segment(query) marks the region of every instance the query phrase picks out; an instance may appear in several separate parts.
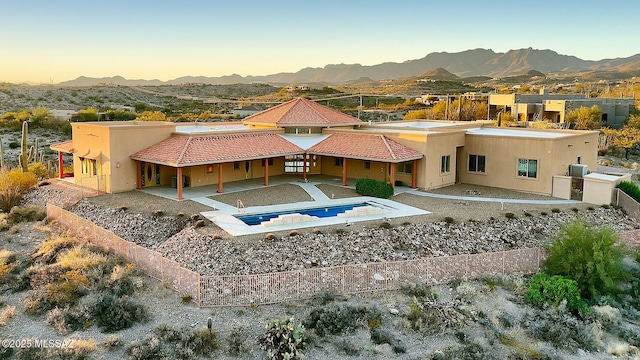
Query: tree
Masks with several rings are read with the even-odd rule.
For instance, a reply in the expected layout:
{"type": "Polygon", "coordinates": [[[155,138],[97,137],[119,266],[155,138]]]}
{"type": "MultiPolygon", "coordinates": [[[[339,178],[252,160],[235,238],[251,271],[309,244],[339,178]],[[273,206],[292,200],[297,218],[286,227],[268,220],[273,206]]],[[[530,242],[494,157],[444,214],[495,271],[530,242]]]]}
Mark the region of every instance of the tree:
{"type": "Polygon", "coordinates": [[[599,129],[601,126],[602,111],[600,109],[597,105],[594,105],[590,108],[584,107],[584,106],[577,109],[571,110],[565,114],[565,122],[569,123],[573,128],[580,130],[588,130],[599,129]]]}
{"type": "Polygon", "coordinates": [[[76,120],[81,122],[88,121],[97,121],[99,120],[98,109],[92,107],[88,107],[87,109],[80,110],[75,118],[76,120]]]}
{"type": "Polygon", "coordinates": [[[50,117],[51,113],[49,109],[45,107],[37,107],[31,111],[31,119],[33,124],[36,125],[41,124],[47,121],[50,117]]]}
{"type": "Polygon", "coordinates": [[[625,150],[625,159],[628,159],[629,152],[634,148],[640,144],[640,128],[633,127],[629,125],[625,125],[622,129],[603,129],[602,131],[607,138],[611,139],[609,145],[622,148],[625,150]]]}
{"type": "Polygon", "coordinates": [[[166,115],[163,113],[159,111],[144,111],[135,119],[138,121],[166,121],[166,115]]]}
{"type": "Polygon", "coordinates": [[[630,115],[628,121],[628,126],[630,126],[634,128],[639,128],[640,130],[640,113],[634,113],[630,115]]]}

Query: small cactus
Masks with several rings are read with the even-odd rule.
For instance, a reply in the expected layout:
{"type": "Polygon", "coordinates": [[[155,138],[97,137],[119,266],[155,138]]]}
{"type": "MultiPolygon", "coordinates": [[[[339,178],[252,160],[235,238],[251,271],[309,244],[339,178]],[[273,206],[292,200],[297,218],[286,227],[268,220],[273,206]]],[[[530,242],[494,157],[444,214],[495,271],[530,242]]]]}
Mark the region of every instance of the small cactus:
{"type": "Polygon", "coordinates": [[[28,172],[28,162],[29,160],[27,156],[27,140],[28,128],[28,124],[26,121],[22,123],[22,126],[21,151],[19,157],[19,163],[23,170],[23,172],[28,172]]]}

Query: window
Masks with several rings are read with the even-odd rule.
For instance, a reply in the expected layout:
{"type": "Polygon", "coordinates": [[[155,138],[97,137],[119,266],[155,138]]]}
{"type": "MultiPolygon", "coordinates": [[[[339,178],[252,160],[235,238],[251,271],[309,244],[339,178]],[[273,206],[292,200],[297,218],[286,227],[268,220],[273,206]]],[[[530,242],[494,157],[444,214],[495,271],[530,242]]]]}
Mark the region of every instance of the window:
{"type": "Polygon", "coordinates": [[[411,174],[413,169],[413,161],[409,161],[405,162],[399,163],[396,166],[396,173],[401,174],[411,174]]]}
{"type": "Polygon", "coordinates": [[[161,165],[157,164],[155,166],[155,181],[156,185],[160,185],[161,183],[160,166],[161,165]]]}
{"type": "Polygon", "coordinates": [[[343,158],[335,158],[334,166],[335,165],[337,167],[342,167],[343,165],[343,158]]]}
{"type": "MultiPolygon", "coordinates": [[[[273,166],[274,163],[273,158],[268,158],[268,160],[267,161],[269,166],[273,166]]],[[[262,167],[264,167],[264,160],[263,160],[260,162],[262,167]]]]}
{"type": "Polygon", "coordinates": [[[240,162],[235,162],[234,161],[233,166],[234,171],[239,170],[240,170],[240,162]]]}
{"type": "Polygon", "coordinates": [[[537,160],[529,159],[518,159],[518,176],[520,177],[537,178],[537,160]]]}
{"type": "Polygon", "coordinates": [[[441,157],[441,173],[449,173],[450,171],[450,160],[451,156],[449,155],[445,155],[441,157]]]}
{"type": "Polygon", "coordinates": [[[486,157],[483,155],[469,155],[468,171],[471,172],[485,173],[485,167],[486,157]]]}
{"type": "Polygon", "coordinates": [[[285,161],[284,165],[285,167],[285,172],[290,173],[302,173],[305,171],[304,167],[306,166],[306,171],[309,172],[309,161],[304,159],[304,155],[290,155],[285,157],[285,161]]]}
{"type": "Polygon", "coordinates": [[[364,161],[364,170],[370,170],[371,168],[371,162],[369,161],[364,161]]]}
{"type": "Polygon", "coordinates": [[[82,168],[82,174],[87,174],[91,176],[93,176],[98,175],[97,166],[97,160],[93,159],[85,158],[79,158],[82,168]]]}
{"type": "Polygon", "coordinates": [[[214,166],[213,164],[209,164],[205,166],[206,170],[206,174],[213,174],[214,170],[214,166]]]}

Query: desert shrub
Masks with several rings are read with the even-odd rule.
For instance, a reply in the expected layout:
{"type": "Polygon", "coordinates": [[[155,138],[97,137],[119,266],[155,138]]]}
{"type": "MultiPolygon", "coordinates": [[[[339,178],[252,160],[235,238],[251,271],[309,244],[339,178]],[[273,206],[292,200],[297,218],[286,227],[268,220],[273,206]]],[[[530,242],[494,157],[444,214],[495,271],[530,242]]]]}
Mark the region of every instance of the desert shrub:
{"type": "Polygon", "coordinates": [[[313,329],[316,334],[321,337],[328,335],[346,334],[354,331],[359,327],[364,325],[375,319],[381,322],[382,314],[377,308],[368,308],[364,306],[356,306],[344,304],[336,304],[331,306],[314,308],[305,319],[303,323],[306,328],[313,329]]]}
{"type": "Polygon", "coordinates": [[[76,246],[59,254],[56,263],[62,267],[70,269],[84,270],[103,264],[107,263],[108,259],[105,255],[90,250],[85,246],[76,246]]]}
{"type": "Polygon", "coordinates": [[[421,332],[426,335],[437,335],[442,334],[449,330],[455,330],[464,323],[464,315],[459,312],[452,303],[439,303],[436,299],[430,298],[423,299],[414,299],[410,306],[410,310],[406,318],[406,327],[416,331],[421,332]]]}
{"type": "Polygon", "coordinates": [[[357,193],[366,196],[371,196],[381,198],[388,198],[392,196],[394,192],[392,185],[386,182],[373,179],[366,178],[362,178],[357,181],[355,187],[357,193]]]}
{"type": "Polygon", "coordinates": [[[605,209],[610,209],[611,206],[608,204],[602,204],[601,207],[605,209]]]}
{"type": "Polygon", "coordinates": [[[560,209],[556,208],[552,208],[551,211],[553,213],[559,213],[560,211],[560,209]]]}
{"type": "Polygon", "coordinates": [[[91,313],[97,324],[103,332],[113,332],[128,328],[137,322],[146,320],[147,314],[144,307],[134,302],[127,296],[121,297],[117,297],[110,294],[105,294],[98,297],[97,301],[90,306],[91,313]]]}
{"type": "Polygon", "coordinates": [[[514,213],[508,212],[509,213],[505,213],[505,217],[508,219],[515,219],[516,217],[514,213]]]}
{"type": "Polygon", "coordinates": [[[0,283],[5,283],[9,279],[9,275],[13,270],[17,264],[16,255],[12,252],[8,250],[0,250],[0,283]]]}
{"type": "Polygon", "coordinates": [[[455,224],[455,219],[452,217],[451,217],[448,216],[444,218],[443,221],[448,224],[455,224]]]}
{"type": "Polygon", "coordinates": [[[577,283],[573,280],[559,275],[551,276],[544,273],[540,273],[533,276],[531,280],[529,281],[525,295],[526,300],[532,304],[537,306],[541,306],[547,304],[558,307],[564,301],[566,301],[567,307],[572,310],[578,310],[587,306],[581,298],[577,283]]]}
{"type": "Polygon", "coordinates": [[[65,273],[58,281],[45,285],[48,303],[52,306],[70,306],[75,304],[80,297],[86,295],[90,282],[86,275],[77,270],[70,270],[65,273]]]}
{"type": "Polygon", "coordinates": [[[135,341],[127,348],[126,353],[130,360],[144,360],[165,359],[169,359],[170,355],[165,347],[163,347],[163,343],[156,337],[146,338],[144,341],[135,341]]]}
{"type": "Polygon", "coordinates": [[[76,245],[78,243],[73,238],[66,236],[54,236],[46,239],[42,242],[36,251],[32,254],[32,258],[45,264],[49,264],[54,262],[57,258],[58,254],[76,245]]]}
{"type": "Polygon", "coordinates": [[[391,229],[393,226],[388,222],[383,222],[379,224],[379,228],[384,229],[391,229]]]}
{"type": "Polygon", "coordinates": [[[300,325],[295,325],[293,317],[282,320],[270,320],[266,326],[267,331],[259,339],[260,349],[267,351],[268,358],[273,360],[288,359],[301,359],[305,343],[304,334],[304,326],[300,325]]]}
{"type": "Polygon", "coordinates": [[[154,337],[158,339],[164,348],[163,352],[168,355],[166,358],[190,359],[199,357],[212,351],[218,348],[219,344],[217,340],[217,332],[207,329],[196,329],[194,330],[185,328],[175,329],[162,325],[154,330],[154,337]]]}
{"type": "Polygon", "coordinates": [[[92,326],[93,324],[89,310],[85,305],[79,305],[81,306],[71,307],[68,306],[63,308],[57,307],[48,312],[46,318],[46,322],[56,330],[60,334],[64,335],[77,330],[86,329],[92,326]]]}
{"type": "Polygon", "coordinates": [[[22,207],[16,206],[11,209],[7,219],[12,223],[15,224],[22,222],[27,222],[40,221],[46,218],[46,212],[44,208],[33,206],[26,206],[22,207]]]}
{"type": "Polygon", "coordinates": [[[594,228],[582,220],[575,220],[563,226],[548,247],[549,255],[543,266],[545,272],[551,275],[561,275],[575,280],[583,297],[591,299],[599,295],[615,294],[620,281],[628,277],[623,261],[626,251],[625,246],[618,242],[618,236],[610,227],[594,228]]]}
{"type": "Polygon", "coordinates": [[[598,332],[594,324],[587,323],[578,319],[561,307],[557,308],[551,308],[544,310],[537,309],[526,313],[521,320],[521,326],[528,335],[539,340],[548,342],[557,348],[574,351],[579,348],[590,351],[597,350],[600,343],[598,332]]]}
{"type": "Polygon", "coordinates": [[[357,346],[346,340],[342,339],[342,340],[336,342],[335,345],[336,349],[339,352],[343,353],[350,356],[356,356],[360,354],[361,352],[361,348],[357,346]]]}
{"type": "Polygon", "coordinates": [[[375,344],[388,344],[393,348],[394,353],[398,354],[406,352],[406,348],[397,337],[393,335],[390,331],[379,328],[371,329],[371,341],[375,344]]]}
{"type": "Polygon", "coordinates": [[[30,172],[22,172],[22,169],[18,168],[10,170],[6,167],[2,167],[0,170],[0,210],[6,213],[10,212],[11,208],[19,204],[22,199],[22,194],[33,187],[37,182],[36,175],[30,172]]]}
{"type": "Polygon", "coordinates": [[[249,347],[246,341],[248,337],[248,333],[244,327],[237,327],[232,329],[228,337],[228,353],[233,356],[238,356],[249,351],[249,347]]]}
{"type": "Polygon", "coordinates": [[[620,310],[616,308],[609,305],[597,305],[592,307],[591,316],[601,324],[607,329],[610,329],[617,325],[621,322],[622,318],[620,310]]]}
{"type": "Polygon", "coordinates": [[[15,306],[7,305],[0,310],[0,326],[5,326],[8,324],[9,320],[15,316],[15,306]]]}
{"type": "Polygon", "coordinates": [[[433,299],[437,299],[437,294],[433,292],[431,287],[423,283],[413,283],[415,284],[406,285],[401,288],[401,291],[405,294],[412,297],[420,298],[424,298],[428,297],[433,299]]]}
{"type": "Polygon", "coordinates": [[[549,214],[548,213],[543,211],[541,212],[541,216],[545,216],[549,214]]]}
{"type": "Polygon", "coordinates": [[[49,173],[47,169],[46,165],[40,162],[35,162],[28,165],[28,171],[36,176],[36,178],[40,180],[44,179],[49,178],[49,173]]]}
{"type": "Polygon", "coordinates": [[[625,193],[630,196],[635,200],[639,202],[640,202],[640,188],[634,183],[630,181],[621,181],[616,187],[625,193]]]}
{"type": "Polygon", "coordinates": [[[524,216],[527,217],[531,217],[533,216],[530,212],[524,211],[524,216]]]}

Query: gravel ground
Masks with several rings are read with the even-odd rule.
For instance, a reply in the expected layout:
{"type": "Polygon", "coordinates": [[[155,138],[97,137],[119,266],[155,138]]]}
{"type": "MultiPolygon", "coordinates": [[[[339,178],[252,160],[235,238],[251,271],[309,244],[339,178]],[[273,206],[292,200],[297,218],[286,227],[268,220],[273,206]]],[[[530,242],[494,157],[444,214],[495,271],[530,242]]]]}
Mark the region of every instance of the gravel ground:
{"type": "Polygon", "coordinates": [[[293,184],[282,184],[246,191],[227,193],[211,196],[208,198],[230,205],[235,206],[238,199],[242,200],[245,207],[256,206],[266,206],[314,200],[308,193],[298,186],[293,184]]]}

